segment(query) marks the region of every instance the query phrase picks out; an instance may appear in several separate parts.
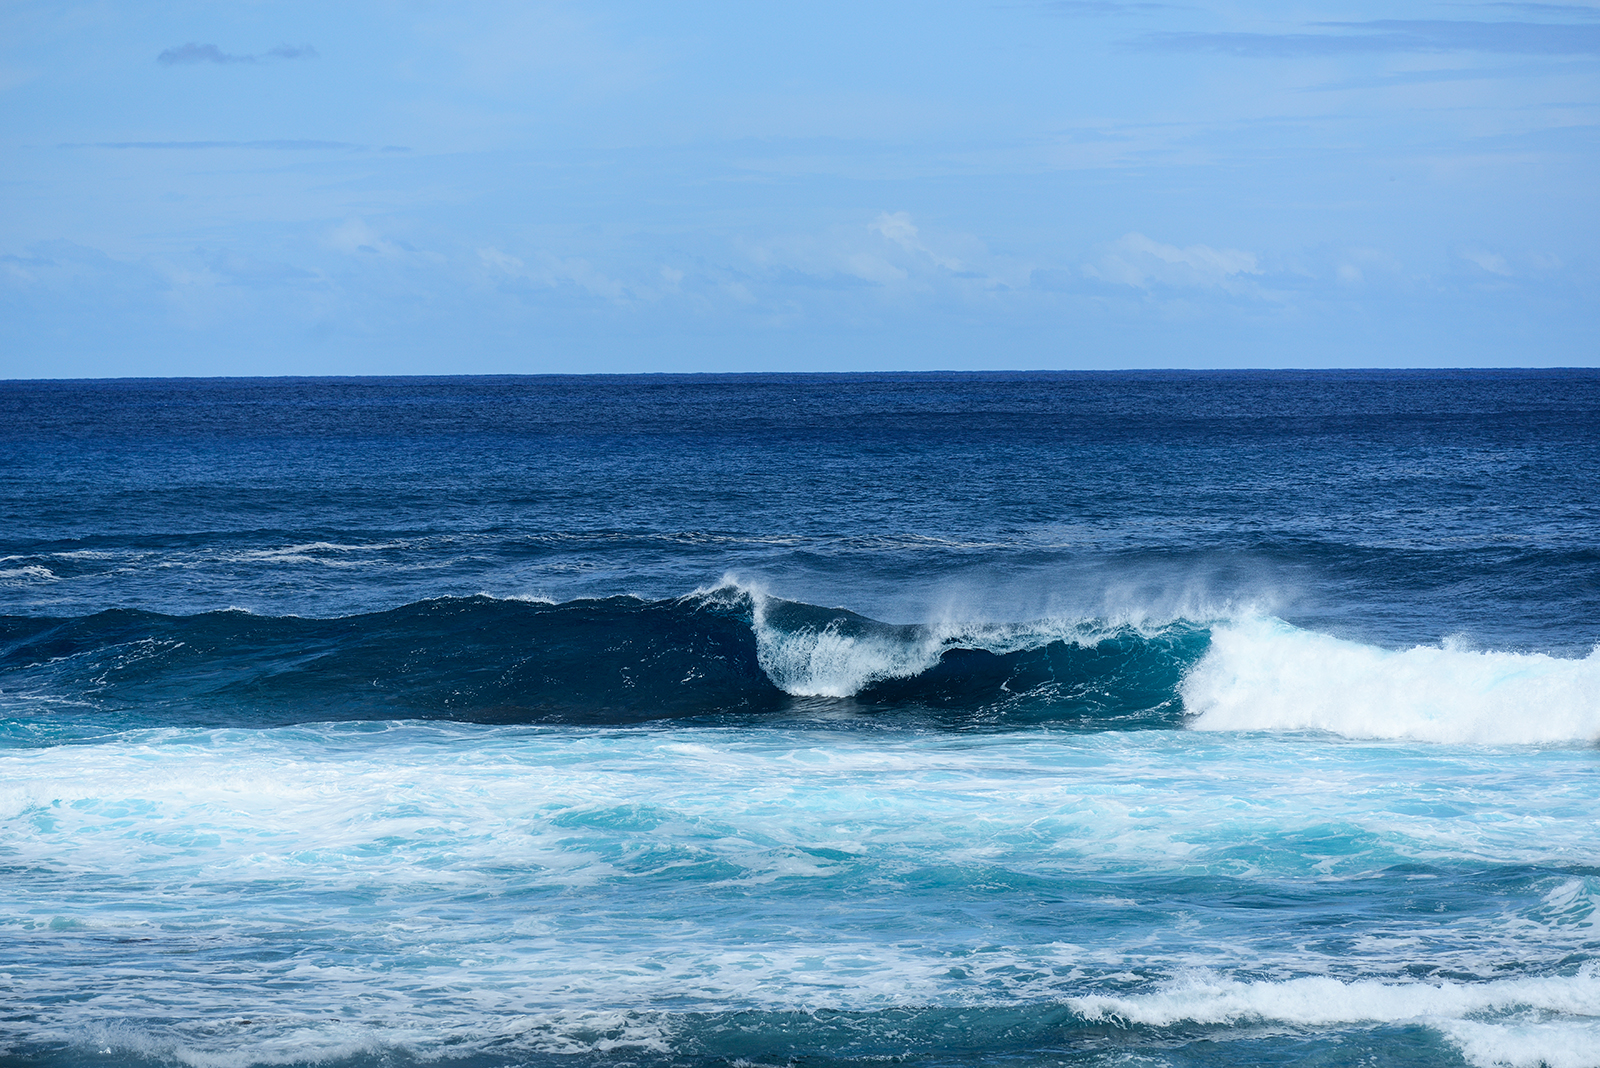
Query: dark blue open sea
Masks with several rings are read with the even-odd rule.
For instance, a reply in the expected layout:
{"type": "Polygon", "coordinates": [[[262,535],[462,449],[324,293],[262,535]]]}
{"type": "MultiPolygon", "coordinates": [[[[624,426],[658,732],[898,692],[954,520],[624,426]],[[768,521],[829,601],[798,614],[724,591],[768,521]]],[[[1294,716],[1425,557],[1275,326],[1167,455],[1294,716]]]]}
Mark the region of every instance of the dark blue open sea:
{"type": "Polygon", "coordinates": [[[1600,371],[1520,371],[176,380],[0,383],[0,1066],[567,1066],[1168,1065],[1600,1066],[1600,371]]]}

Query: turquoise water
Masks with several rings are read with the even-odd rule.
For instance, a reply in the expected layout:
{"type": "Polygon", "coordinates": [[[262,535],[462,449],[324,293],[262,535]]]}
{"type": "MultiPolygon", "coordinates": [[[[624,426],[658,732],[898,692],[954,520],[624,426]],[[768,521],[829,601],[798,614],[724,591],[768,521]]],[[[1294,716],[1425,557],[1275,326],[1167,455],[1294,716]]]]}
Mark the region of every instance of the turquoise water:
{"type": "Polygon", "coordinates": [[[476,1055],[513,1061],[561,1056],[635,1060],[713,1058],[940,1061],[962,1050],[1111,1064],[1132,1050],[1176,1064],[1265,1057],[1405,1042],[1442,1061],[1579,1064],[1599,1049],[1597,768],[1591,751],[1340,741],[1322,736],[1161,731],[952,735],[851,725],[619,730],[407,724],[129,733],[97,743],[8,753],[0,763],[6,867],[29,874],[0,891],[6,921],[8,1013],[28,1017],[30,1060],[50,1050],[214,1064],[476,1055]]]}

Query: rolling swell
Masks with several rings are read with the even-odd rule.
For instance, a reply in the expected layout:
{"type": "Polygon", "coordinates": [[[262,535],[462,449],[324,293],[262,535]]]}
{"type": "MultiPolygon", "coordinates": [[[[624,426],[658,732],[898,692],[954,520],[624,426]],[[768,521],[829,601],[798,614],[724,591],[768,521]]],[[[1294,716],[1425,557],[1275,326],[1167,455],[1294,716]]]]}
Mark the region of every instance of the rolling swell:
{"type": "Polygon", "coordinates": [[[1091,636],[1014,627],[942,633],[932,628],[884,624],[847,611],[789,602],[729,587],[666,601],[616,597],[548,604],[479,597],[433,599],[382,612],[329,619],[256,616],[239,610],[179,616],[118,609],[76,618],[0,617],[0,698],[6,719],[112,714],[123,725],[271,726],[327,720],[435,718],[485,723],[621,724],[659,719],[850,708],[870,712],[912,710],[964,724],[1058,721],[1100,725],[1176,725],[1182,715],[1177,686],[1206,648],[1206,631],[1179,626],[1150,637],[1123,628],[1091,636]]]}

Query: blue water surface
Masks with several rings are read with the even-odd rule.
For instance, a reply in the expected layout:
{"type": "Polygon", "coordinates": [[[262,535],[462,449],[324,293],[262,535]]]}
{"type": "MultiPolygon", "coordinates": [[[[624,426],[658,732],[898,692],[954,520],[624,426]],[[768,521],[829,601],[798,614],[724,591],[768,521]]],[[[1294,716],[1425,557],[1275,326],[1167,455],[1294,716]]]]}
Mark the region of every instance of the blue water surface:
{"type": "Polygon", "coordinates": [[[239,1065],[1341,1064],[1600,1066],[1600,394],[1600,372],[1522,371],[198,380],[0,383],[0,1065],[239,1065]]]}

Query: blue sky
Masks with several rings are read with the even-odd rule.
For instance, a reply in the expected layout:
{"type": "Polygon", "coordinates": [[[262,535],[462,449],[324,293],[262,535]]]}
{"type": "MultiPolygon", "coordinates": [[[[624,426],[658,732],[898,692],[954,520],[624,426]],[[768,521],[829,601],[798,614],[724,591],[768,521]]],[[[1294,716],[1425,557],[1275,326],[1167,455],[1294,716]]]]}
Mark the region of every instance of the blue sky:
{"type": "Polygon", "coordinates": [[[850,4],[92,2],[9,0],[0,15],[0,377],[149,375],[1271,366],[1600,365],[1600,3],[1132,3],[1031,0],[850,4]]]}

